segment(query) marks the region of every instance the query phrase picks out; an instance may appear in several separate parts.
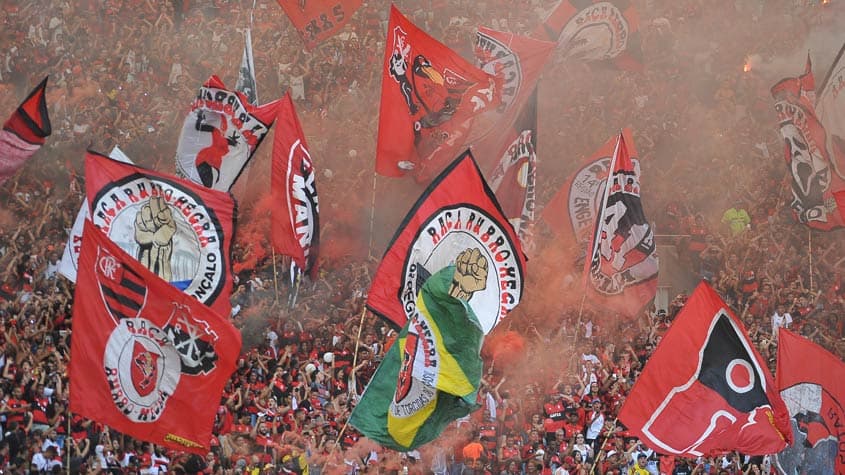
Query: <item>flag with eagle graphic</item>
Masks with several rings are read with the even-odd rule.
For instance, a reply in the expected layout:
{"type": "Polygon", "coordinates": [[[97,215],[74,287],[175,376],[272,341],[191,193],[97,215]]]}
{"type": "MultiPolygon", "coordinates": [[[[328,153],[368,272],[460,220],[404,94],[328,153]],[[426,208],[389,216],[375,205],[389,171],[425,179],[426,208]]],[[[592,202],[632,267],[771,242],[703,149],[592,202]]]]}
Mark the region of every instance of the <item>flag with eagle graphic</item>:
{"type": "Polygon", "coordinates": [[[85,221],[73,311],[73,335],[69,370],[70,386],[70,409],[75,413],[107,425],[134,438],[169,448],[205,455],[210,450],[214,418],[224,386],[234,370],[241,346],[241,334],[225,317],[204,306],[194,298],[177,290],[122,250],[90,221],[85,221]]]}
{"type": "Polygon", "coordinates": [[[376,159],[376,172],[382,176],[401,177],[411,172],[418,182],[427,182],[441,171],[457,155],[467,139],[474,117],[491,108],[497,106],[501,99],[500,80],[476,67],[420,29],[401,14],[395,6],[391,7],[384,57],[376,159]]]}

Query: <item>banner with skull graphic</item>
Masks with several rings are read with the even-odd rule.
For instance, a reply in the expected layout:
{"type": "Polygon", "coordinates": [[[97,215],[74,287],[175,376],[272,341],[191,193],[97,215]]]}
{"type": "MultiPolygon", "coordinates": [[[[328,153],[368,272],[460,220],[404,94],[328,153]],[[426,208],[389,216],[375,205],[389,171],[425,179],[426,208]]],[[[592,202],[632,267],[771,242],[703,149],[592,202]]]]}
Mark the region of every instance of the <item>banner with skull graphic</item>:
{"type": "Polygon", "coordinates": [[[656,293],[658,269],[658,260],[653,230],[645,216],[640,197],[640,165],[631,159],[624,135],[620,133],[611,163],[609,176],[605,187],[585,265],[586,291],[592,303],[631,318],[637,316],[642,308],[653,299],[656,293]]]}
{"type": "Polygon", "coordinates": [[[792,178],[792,195],[791,207],[794,215],[798,221],[816,230],[828,231],[845,226],[833,193],[845,190],[845,180],[835,170],[832,164],[835,159],[845,159],[844,152],[837,141],[829,139],[826,129],[816,114],[815,105],[815,83],[809,56],[804,73],[798,77],[783,79],[772,87],[771,93],[775,101],[775,110],[778,116],[780,131],[784,141],[784,156],[792,178]]]}

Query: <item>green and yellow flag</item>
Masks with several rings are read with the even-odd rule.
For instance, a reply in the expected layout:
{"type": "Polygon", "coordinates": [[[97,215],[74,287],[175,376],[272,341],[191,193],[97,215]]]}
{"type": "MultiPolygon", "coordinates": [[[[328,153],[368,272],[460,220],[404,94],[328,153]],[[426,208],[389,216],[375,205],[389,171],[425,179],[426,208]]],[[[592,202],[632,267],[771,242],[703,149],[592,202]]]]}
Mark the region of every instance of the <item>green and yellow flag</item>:
{"type": "Polygon", "coordinates": [[[350,423],[366,436],[385,446],[400,451],[408,451],[435,439],[451,421],[464,416],[478,408],[476,401],[482,368],[480,350],[483,337],[482,328],[467,301],[472,295],[474,278],[487,276],[486,262],[477,249],[468,249],[459,255],[455,265],[443,268],[426,280],[416,298],[416,311],[403,328],[374,375],[362,397],[350,416],[350,423]]]}

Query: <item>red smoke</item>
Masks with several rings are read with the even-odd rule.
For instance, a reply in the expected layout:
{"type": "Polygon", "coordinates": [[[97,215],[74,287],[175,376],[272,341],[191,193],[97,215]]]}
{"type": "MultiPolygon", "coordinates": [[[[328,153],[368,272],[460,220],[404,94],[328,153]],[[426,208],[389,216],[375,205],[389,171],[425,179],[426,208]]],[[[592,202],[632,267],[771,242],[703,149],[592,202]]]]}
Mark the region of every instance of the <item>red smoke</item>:
{"type": "Polygon", "coordinates": [[[488,363],[498,370],[506,369],[511,365],[520,361],[525,356],[525,342],[522,336],[518,332],[509,330],[503,331],[494,331],[486,338],[482,351],[482,357],[491,363],[488,363]]]}

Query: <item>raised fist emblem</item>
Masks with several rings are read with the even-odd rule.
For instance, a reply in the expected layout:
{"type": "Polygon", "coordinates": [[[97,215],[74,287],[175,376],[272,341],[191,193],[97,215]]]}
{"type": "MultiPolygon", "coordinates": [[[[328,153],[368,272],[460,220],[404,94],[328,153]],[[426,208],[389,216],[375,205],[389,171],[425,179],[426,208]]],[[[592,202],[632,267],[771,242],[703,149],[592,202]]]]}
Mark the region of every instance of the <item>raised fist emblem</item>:
{"type": "Polygon", "coordinates": [[[449,293],[451,296],[463,300],[468,301],[476,291],[485,290],[488,271],[488,264],[486,259],[476,247],[462,251],[457,257],[455,267],[455,271],[449,293]]]}
{"type": "Polygon", "coordinates": [[[170,261],[173,249],[173,238],[176,232],[176,226],[171,209],[162,197],[155,196],[142,206],[135,219],[135,239],[139,246],[138,259],[144,266],[168,282],[172,280],[172,274],[170,261]]]}

